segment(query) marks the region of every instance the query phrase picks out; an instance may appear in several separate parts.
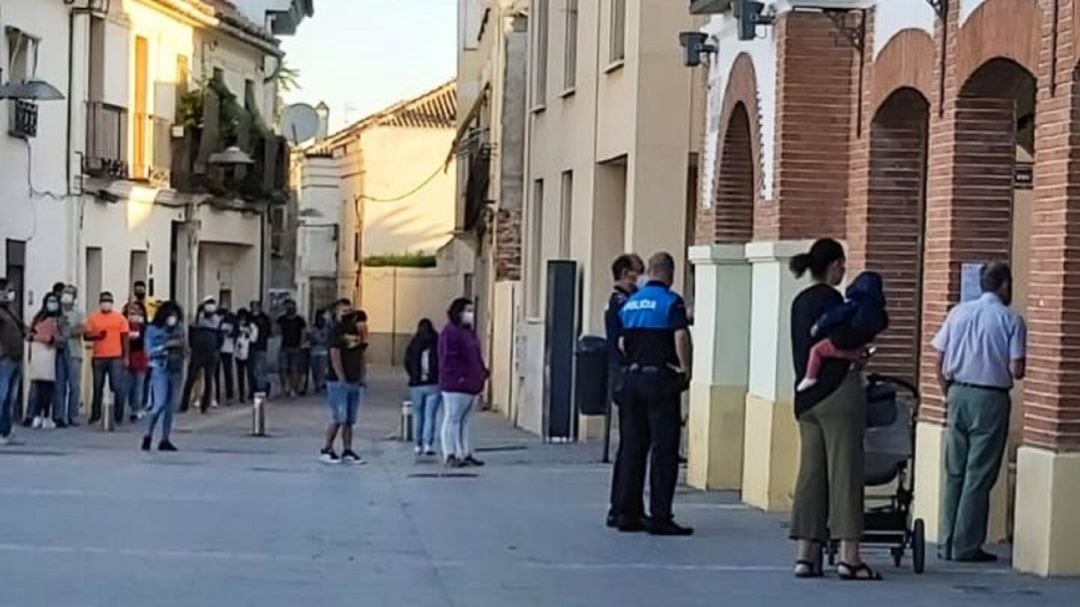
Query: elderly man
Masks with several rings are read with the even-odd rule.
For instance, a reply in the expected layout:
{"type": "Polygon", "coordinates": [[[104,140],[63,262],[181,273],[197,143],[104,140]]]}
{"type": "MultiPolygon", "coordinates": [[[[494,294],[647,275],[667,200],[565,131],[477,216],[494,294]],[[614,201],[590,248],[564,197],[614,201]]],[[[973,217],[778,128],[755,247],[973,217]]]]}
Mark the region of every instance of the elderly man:
{"type": "Polygon", "coordinates": [[[997,558],[981,548],[986,539],[990,491],[997,480],[1007,440],[1010,415],[1010,392],[1014,381],[1024,377],[1026,328],[1022,317],[1011,309],[1012,277],[1008,263],[996,262],[984,266],[980,278],[982,294],[978,299],[960,304],[952,310],[932,343],[938,354],[938,376],[942,391],[947,395],[946,479],[939,542],[941,559],[989,563],[997,558]]]}

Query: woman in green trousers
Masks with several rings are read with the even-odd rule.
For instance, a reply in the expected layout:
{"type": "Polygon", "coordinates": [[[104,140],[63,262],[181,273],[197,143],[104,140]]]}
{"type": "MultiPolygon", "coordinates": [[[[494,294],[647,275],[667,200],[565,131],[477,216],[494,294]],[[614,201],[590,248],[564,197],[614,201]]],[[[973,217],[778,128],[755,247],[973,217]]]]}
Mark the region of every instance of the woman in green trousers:
{"type": "MultiPolygon", "coordinates": [[[[801,442],[800,467],[795,489],[790,537],[797,543],[795,575],[799,577],[819,577],[823,575],[822,548],[829,539],[840,540],[840,560],[837,573],[844,579],[880,580],[880,574],[866,565],[861,559],[860,542],[863,532],[865,395],[859,366],[838,357],[824,360],[816,385],[795,393],[795,408],[801,442]]],[[[793,302],[791,313],[792,348],[796,386],[804,378],[811,348],[822,338],[813,336],[813,327],[825,311],[845,301],[836,288],[844,278],[846,258],[842,245],[830,238],[816,241],[810,251],[794,257],[789,265],[798,278],[809,272],[813,281],[793,302]]]]}

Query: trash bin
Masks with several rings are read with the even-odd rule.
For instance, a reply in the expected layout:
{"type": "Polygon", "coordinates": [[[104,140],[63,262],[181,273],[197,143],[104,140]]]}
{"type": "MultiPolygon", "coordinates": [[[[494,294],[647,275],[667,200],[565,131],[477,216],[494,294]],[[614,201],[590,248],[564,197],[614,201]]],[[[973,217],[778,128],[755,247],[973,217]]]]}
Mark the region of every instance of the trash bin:
{"type": "Polygon", "coordinates": [[[587,335],[579,338],[575,353],[575,401],[579,414],[594,416],[607,414],[608,402],[608,385],[609,355],[607,341],[602,337],[587,335]]]}

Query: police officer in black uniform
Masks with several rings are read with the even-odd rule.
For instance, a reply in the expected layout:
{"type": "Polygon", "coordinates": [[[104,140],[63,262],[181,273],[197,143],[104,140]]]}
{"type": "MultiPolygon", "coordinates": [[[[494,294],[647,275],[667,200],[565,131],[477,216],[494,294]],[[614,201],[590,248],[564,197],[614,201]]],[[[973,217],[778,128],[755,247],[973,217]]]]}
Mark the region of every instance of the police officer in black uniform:
{"type": "MultiPolygon", "coordinates": [[[[605,325],[609,356],[609,394],[612,402],[617,405],[623,382],[623,377],[626,366],[625,359],[620,348],[620,340],[622,333],[622,324],[619,316],[623,306],[636,291],[638,278],[644,274],[644,263],[637,254],[622,254],[613,262],[612,271],[615,283],[605,311],[605,325]]],[[[610,504],[607,520],[607,527],[617,527],[620,512],[619,503],[621,489],[621,470],[624,459],[622,454],[626,439],[624,433],[623,408],[619,407],[619,424],[620,440],[613,471],[610,504]]]]}
{"type": "Polygon", "coordinates": [[[620,313],[623,330],[621,340],[627,368],[620,404],[621,435],[626,439],[619,451],[622,457],[618,525],[619,530],[628,532],[646,530],[652,535],[671,536],[691,535],[694,529],[676,524],[672,514],[672,503],[677,482],[681,425],[681,393],[688,388],[690,364],[690,342],[686,305],[681,296],[671,290],[675,269],[674,259],[667,253],[657,253],[648,262],[648,283],[628,299],[620,313]],[[650,472],[650,515],[646,520],[641,505],[647,461],[650,472]]]}

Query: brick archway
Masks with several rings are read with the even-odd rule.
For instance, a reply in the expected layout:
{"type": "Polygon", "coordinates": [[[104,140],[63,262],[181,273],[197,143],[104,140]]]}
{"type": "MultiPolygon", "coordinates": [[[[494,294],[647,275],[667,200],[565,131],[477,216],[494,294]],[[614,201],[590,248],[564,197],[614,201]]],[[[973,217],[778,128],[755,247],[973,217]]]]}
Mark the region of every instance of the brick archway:
{"type": "Polygon", "coordinates": [[[1043,16],[1037,0],[987,0],[968,17],[958,32],[956,42],[956,77],[958,83],[968,82],[983,65],[995,58],[1010,59],[1031,74],[1038,73],[1038,67],[1043,16]]]}
{"type": "Polygon", "coordinates": [[[921,286],[923,251],[927,139],[930,105],[925,95],[913,88],[902,87],[893,91],[879,107],[870,123],[869,142],[869,174],[864,224],[860,228],[865,268],[881,272],[887,288],[890,328],[879,340],[879,351],[873,362],[875,371],[915,381],[918,376],[918,354],[920,346],[921,286]]]}
{"type": "Polygon", "coordinates": [[[754,210],[763,189],[761,165],[761,134],[756,73],[751,56],[741,52],[736,58],[730,71],[721,109],[715,174],[712,227],[708,235],[713,243],[743,243],[752,239],[753,233],[754,210]]]}
{"type": "Polygon", "coordinates": [[[873,64],[873,82],[871,91],[870,106],[875,112],[893,95],[900,89],[907,88],[918,92],[925,99],[933,98],[935,88],[933,71],[928,67],[933,65],[935,60],[935,43],[931,35],[921,29],[904,29],[893,36],[878,55],[873,64]]]}

